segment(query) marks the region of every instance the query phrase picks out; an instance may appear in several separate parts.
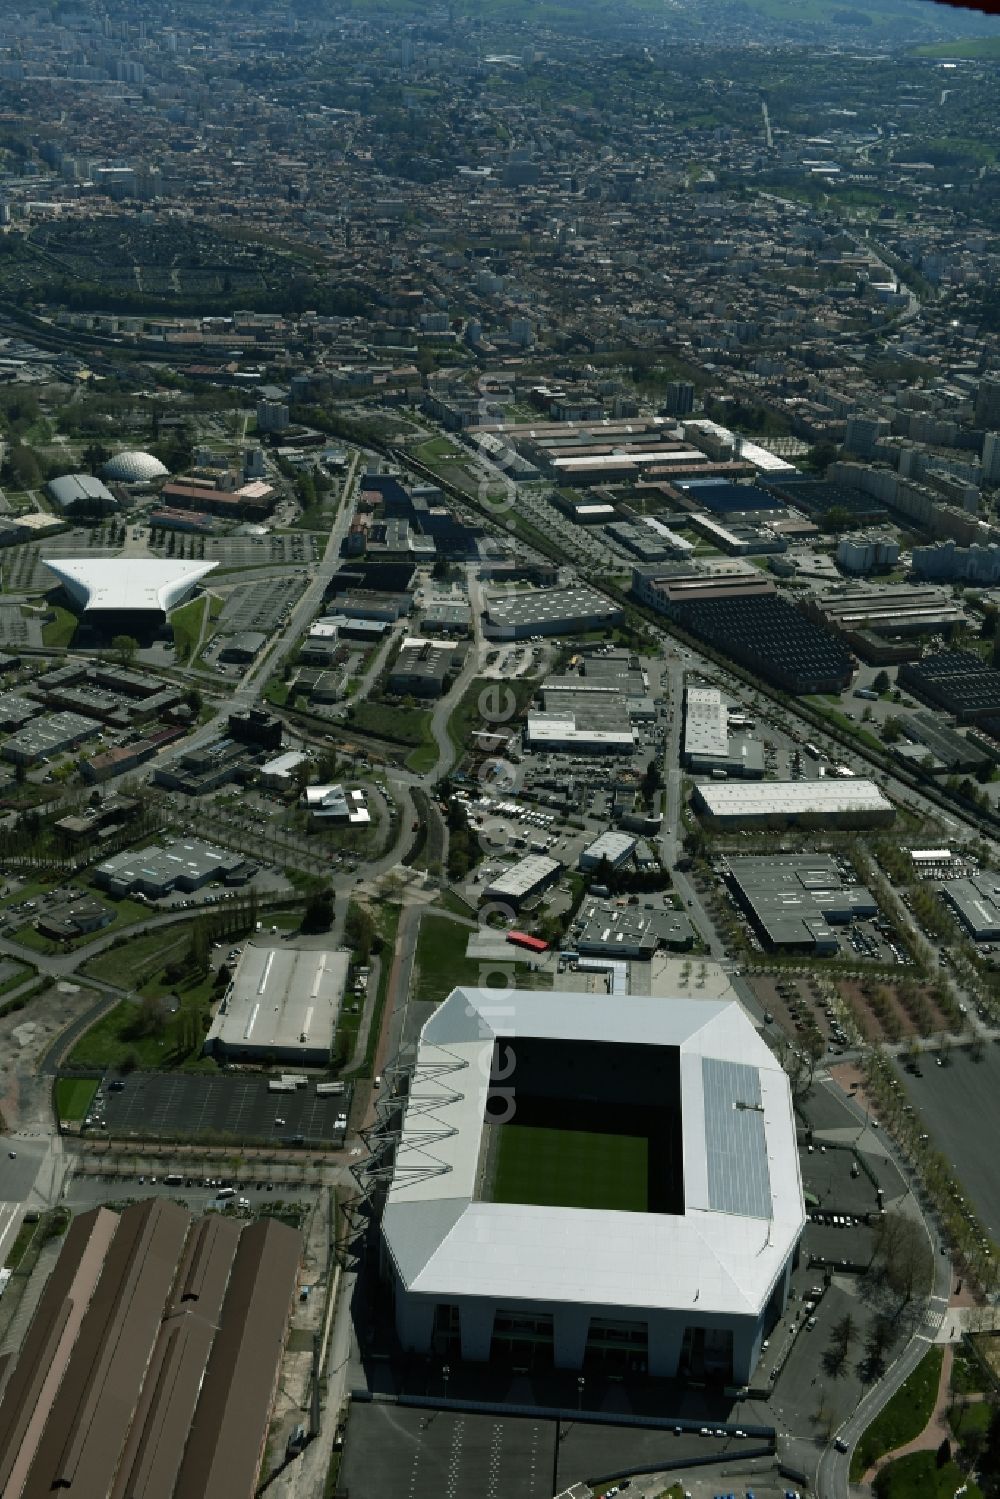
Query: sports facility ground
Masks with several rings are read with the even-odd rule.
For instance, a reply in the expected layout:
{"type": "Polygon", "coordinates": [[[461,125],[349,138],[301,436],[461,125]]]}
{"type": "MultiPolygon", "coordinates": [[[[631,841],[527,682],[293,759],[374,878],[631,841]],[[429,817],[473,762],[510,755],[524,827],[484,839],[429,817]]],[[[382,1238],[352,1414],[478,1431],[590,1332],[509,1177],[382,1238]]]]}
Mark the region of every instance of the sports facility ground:
{"type": "Polygon", "coordinates": [[[648,1189],[649,1139],[639,1136],[507,1124],[496,1129],[496,1160],[493,1178],[492,1199],[497,1202],[646,1213],[649,1209],[648,1189]]]}

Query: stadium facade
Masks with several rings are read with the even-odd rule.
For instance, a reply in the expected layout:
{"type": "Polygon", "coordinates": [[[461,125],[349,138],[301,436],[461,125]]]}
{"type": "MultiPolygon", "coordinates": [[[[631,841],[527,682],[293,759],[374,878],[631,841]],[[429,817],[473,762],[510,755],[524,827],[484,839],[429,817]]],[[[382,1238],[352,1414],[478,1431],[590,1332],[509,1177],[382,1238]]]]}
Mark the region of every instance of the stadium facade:
{"type": "Polygon", "coordinates": [[[86,615],[151,616],[161,618],[192,594],[198,582],[216,568],[218,563],[127,558],[104,559],[84,558],[49,558],[44,563],[59,581],[74,604],[86,615]]]}
{"type": "Polygon", "coordinates": [[[575,1370],[594,1367],[640,1375],[704,1377],[743,1384],[751,1378],[764,1339],[784,1308],[805,1217],[790,1091],[786,1075],[738,1003],[462,988],[454,990],[424,1026],[405,1098],[387,1107],[381,1149],[390,1151],[388,1171],[377,1150],[371,1179],[382,1182],[382,1266],[393,1290],[398,1337],[405,1349],[438,1356],[575,1370]]]}

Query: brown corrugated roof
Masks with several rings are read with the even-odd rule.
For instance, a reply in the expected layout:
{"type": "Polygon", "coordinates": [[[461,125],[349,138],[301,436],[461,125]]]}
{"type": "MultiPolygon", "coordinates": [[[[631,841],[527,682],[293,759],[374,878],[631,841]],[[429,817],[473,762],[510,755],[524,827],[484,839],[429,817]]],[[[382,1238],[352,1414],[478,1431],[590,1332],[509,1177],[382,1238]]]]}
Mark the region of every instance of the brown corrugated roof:
{"type": "Polygon", "coordinates": [[[133,1418],[136,1401],[153,1352],[166,1299],[174,1279],[191,1219],[189,1212],[168,1201],[153,1200],[122,1214],[46,1426],[50,1440],[41,1446],[29,1471],[23,1499],[44,1499],[56,1485],[83,1499],[93,1499],[110,1491],[133,1418]]]}
{"type": "Polygon", "coordinates": [[[111,1499],[172,1499],[177,1479],[240,1238],[239,1223],[216,1214],[197,1222],[188,1237],[118,1472],[111,1499]]]}
{"type": "Polygon", "coordinates": [[[261,1222],[241,1231],[238,1222],[212,1213],[192,1227],[190,1213],[170,1202],[157,1200],[128,1208],[120,1216],[100,1208],[75,1220],[0,1398],[0,1499],[40,1499],[60,1487],[81,1499],[197,1499],[252,1498],[266,1438],[301,1252],[300,1234],[276,1221],[261,1222]]]}
{"type": "Polygon", "coordinates": [[[184,1455],[177,1492],[184,1499],[249,1499],[253,1494],[266,1436],[301,1251],[301,1235],[278,1221],[257,1222],[243,1232],[223,1308],[221,1325],[213,1346],[191,1434],[184,1455]]]}
{"type": "Polygon", "coordinates": [[[0,1398],[0,1496],[20,1495],[28,1468],[37,1451],[84,1316],[104,1262],[105,1254],[119,1223],[116,1214],[99,1207],[77,1218],[70,1226],[58,1260],[46,1284],[20,1350],[0,1398]]]}

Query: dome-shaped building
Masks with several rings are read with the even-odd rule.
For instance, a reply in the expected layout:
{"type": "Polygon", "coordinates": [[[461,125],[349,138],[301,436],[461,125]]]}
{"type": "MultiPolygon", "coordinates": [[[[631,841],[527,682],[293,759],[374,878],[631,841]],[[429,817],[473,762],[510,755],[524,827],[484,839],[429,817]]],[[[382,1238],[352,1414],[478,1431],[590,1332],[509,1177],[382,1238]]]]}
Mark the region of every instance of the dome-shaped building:
{"type": "Polygon", "coordinates": [[[167,476],[169,472],[165,465],[151,454],[143,451],[121,451],[105,464],[102,472],[105,478],[126,483],[146,482],[167,476]]]}

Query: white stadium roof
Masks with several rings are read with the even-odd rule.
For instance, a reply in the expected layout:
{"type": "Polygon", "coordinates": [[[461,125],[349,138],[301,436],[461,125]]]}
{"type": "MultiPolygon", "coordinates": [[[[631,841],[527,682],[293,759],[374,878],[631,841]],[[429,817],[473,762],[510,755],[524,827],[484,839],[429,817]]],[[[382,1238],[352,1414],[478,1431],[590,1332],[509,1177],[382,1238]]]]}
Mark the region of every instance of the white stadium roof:
{"type": "Polygon", "coordinates": [[[104,466],[103,471],[104,477],[123,482],[135,482],[146,481],[167,476],[169,471],[163,463],[151,454],[143,451],[122,451],[112,457],[104,466]]]}
{"type": "Polygon", "coordinates": [[[458,988],[423,1027],[383,1222],[385,1240],[406,1291],[441,1300],[470,1297],[658,1309],[757,1316],[764,1307],[804,1226],[805,1217],[790,1091],[786,1075],[738,1003],[571,993],[458,988]],[[478,1179],[494,1042],[517,1037],[678,1048],[683,1145],[684,1212],[676,1215],[482,1201],[478,1179]]]}
{"type": "Polygon", "coordinates": [[[217,566],[217,562],[201,562],[123,558],[105,559],[83,558],[45,559],[45,564],[62,584],[70,596],[85,612],[118,611],[170,611],[191,592],[195,584],[217,566]]]}

